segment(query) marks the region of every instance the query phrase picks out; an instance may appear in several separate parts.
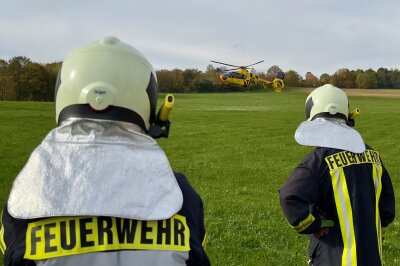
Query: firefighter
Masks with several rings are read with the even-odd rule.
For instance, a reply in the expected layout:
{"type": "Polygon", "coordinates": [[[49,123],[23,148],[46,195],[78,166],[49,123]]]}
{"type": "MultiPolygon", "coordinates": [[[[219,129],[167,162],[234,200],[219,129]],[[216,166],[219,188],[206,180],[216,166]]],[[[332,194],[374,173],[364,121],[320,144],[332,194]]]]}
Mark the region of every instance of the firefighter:
{"type": "Polygon", "coordinates": [[[328,84],[313,90],[306,99],[305,110],[307,121],[302,122],[295,132],[295,139],[300,145],[317,147],[309,153],[295,169],[280,190],[280,204],[287,221],[296,232],[302,234],[308,234],[310,239],[309,246],[309,265],[340,266],[371,265],[375,266],[382,265],[382,230],[392,222],[395,216],[395,203],[393,187],[388,173],[378,152],[369,146],[365,144],[360,134],[347,124],[354,125],[353,115],[349,115],[348,105],[348,97],[344,91],[328,84]]]}
{"type": "Polygon", "coordinates": [[[5,258],[5,265],[51,265],[56,266],[97,265],[209,265],[210,263],[203,247],[205,236],[202,201],[183,174],[173,172],[166,156],[154,138],[168,135],[169,121],[161,121],[156,113],[157,97],[157,83],[155,71],[147,59],[137,50],[114,37],[107,37],[97,42],[80,48],[69,54],[63,62],[56,85],[55,98],[57,127],[51,131],[34,151],[25,166],[15,179],[6,206],[3,211],[0,239],[0,246],[5,258]]]}

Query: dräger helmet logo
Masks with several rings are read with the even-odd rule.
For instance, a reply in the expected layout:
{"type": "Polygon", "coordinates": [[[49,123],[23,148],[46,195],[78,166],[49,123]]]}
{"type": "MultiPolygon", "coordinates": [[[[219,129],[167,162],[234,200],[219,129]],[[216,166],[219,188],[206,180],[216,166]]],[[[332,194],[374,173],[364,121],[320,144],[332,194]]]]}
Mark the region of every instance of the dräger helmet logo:
{"type": "Polygon", "coordinates": [[[94,95],[95,94],[103,95],[107,93],[107,91],[98,89],[95,89],[94,91],[94,95]]]}

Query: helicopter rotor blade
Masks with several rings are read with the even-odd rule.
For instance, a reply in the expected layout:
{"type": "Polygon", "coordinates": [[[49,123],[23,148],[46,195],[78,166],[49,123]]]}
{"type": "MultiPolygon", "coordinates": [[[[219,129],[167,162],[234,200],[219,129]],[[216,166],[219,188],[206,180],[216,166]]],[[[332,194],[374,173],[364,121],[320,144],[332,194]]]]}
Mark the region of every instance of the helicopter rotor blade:
{"type": "Polygon", "coordinates": [[[237,68],[233,68],[225,70],[227,72],[237,70],[241,68],[242,67],[235,67],[237,68]]]}
{"type": "Polygon", "coordinates": [[[240,68],[240,66],[233,65],[220,62],[211,60],[211,62],[214,62],[215,63],[224,65],[234,67],[240,68]]]}
{"type": "Polygon", "coordinates": [[[247,68],[254,65],[264,62],[264,60],[261,60],[261,61],[251,64],[245,67],[247,68]]]}

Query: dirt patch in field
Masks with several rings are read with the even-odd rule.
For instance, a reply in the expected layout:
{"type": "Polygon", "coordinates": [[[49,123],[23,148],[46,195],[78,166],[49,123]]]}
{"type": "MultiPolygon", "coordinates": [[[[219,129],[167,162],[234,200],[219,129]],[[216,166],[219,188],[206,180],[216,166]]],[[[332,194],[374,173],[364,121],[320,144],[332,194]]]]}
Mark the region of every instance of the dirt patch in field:
{"type": "MultiPolygon", "coordinates": [[[[372,97],[370,96],[377,97],[396,98],[400,98],[400,89],[344,89],[346,92],[348,96],[365,96],[372,97]]],[[[304,89],[302,89],[303,91],[308,93],[312,91],[314,89],[308,88],[304,89]]]]}
{"type": "Polygon", "coordinates": [[[396,89],[345,89],[346,93],[350,96],[374,96],[379,97],[396,98],[400,98],[400,90],[396,89]]]}

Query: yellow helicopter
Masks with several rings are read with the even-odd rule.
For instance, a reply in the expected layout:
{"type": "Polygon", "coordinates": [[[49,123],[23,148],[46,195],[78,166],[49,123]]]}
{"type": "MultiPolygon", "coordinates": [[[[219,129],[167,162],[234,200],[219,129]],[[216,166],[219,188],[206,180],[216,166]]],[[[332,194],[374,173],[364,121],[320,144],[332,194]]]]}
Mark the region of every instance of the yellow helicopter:
{"type": "Polygon", "coordinates": [[[281,92],[284,87],[284,83],[283,80],[285,75],[281,71],[276,77],[273,81],[270,81],[260,78],[256,75],[252,73],[247,69],[252,66],[264,62],[264,60],[245,66],[238,66],[224,63],[212,60],[211,62],[227,66],[234,67],[233,69],[228,69],[222,74],[220,76],[221,81],[225,84],[243,87],[245,88],[249,86],[261,83],[264,87],[271,86],[277,92],[281,92]]]}

